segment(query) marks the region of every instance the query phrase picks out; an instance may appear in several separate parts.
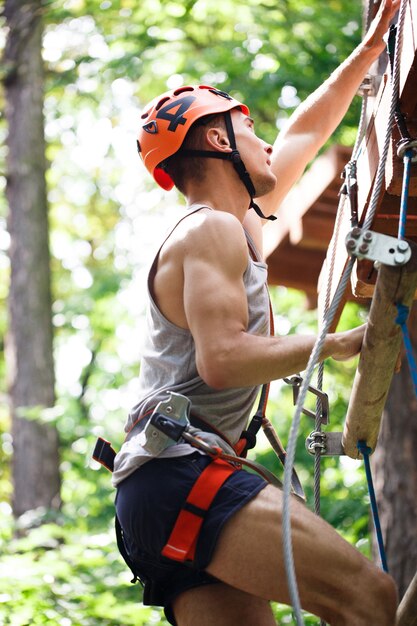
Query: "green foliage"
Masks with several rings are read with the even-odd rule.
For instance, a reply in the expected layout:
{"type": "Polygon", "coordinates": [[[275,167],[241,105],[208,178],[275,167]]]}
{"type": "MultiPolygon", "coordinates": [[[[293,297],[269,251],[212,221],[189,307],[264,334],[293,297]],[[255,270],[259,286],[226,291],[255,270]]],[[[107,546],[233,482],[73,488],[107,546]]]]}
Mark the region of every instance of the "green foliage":
{"type": "MultiPolygon", "coordinates": [[[[164,219],[175,212],[180,199],[157,190],[145,176],[136,153],[135,138],[140,107],[157,93],[181,84],[200,82],[216,85],[248,103],[261,136],[272,142],[278,128],[298,103],[320,83],[354,47],[360,36],[360,2],[305,0],[249,0],[245,3],[163,0],[67,0],[63,2],[44,2],[45,20],[44,54],[46,70],[45,123],[47,146],[53,288],[53,314],[58,402],[52,414],[31,413],[34,419],[54,419],[60,433],[63,508],[56,518],[38,510],[13,523],[10,506],[11,498],[10,465],[12,446],[6,401],[0,403],[0,540],[1,558],[0,625],[43,624],[65,626],[166,624],[160,611],[140,606],[140,588],[128,585],[129,573],[116,551],[113,530],[113,494],[108,473],[86,465],[97,434],[110,438],[117,449],[122,442],[125,415],[135,401],[146,292],[145,276],[150,255],[165,228],[164,219]]],[[[366,496],[362,471],[333,459],[323,460],[322,515],[353,543],[368,553],[366,496]]],[[[278,333],[316,332],[316,312],[304,310],[303,297],[280,287],[272,291],[278,333]]],[[[341,429],[355,364],[328,363],[324,383],[331,402],[331,430],[341,429]]],[[[277,382],[272,388],[269,414],[285,444],[293,412],[292,389],[277,382]]],[[[9,269],[7,258],[6,202],[0,195],[0,338],[7,330],[6,304],[9,269]]],[[[312,462],[303,444],[314,425],[303,417],[297,453],[297,468],[312,503],[312,462]]],[[[356,102],[335,136],[335,140],[352,144],[359,109],[356,102]]],[[[257,460],[280,473],[278,461],[260,440],[257,460]]],[[[0,339],[0,402],[6,395],[4,345],[0,339]]],[[[341,328],[360,323],[362,314],[350,306],[345,312],[341,328]]],[[[293,623],[289,608],[274,607],[282,625],[293,623]]],[[[0,187],[4,190],[5,152],[0,150],[0,187]]],[[[0,117],[0,136],[5,137],[4,119],[0,117]]],[[[306,617],[307,625],[318,620],[306,617]]]]}

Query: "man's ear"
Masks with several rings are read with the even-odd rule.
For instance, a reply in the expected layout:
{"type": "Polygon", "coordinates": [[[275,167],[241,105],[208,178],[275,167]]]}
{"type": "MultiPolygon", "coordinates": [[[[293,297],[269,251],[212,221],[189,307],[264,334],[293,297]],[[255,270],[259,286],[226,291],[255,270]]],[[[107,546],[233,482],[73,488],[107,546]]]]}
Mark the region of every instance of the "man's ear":
{"type": "Polygon", "coordinates": [[[214,150],[219,151],[230,152],[231,150],[230,142],[226,130],[220,127],[212,127],[207,130],[206,136],[206,140],[209,147],[214,150]]]}

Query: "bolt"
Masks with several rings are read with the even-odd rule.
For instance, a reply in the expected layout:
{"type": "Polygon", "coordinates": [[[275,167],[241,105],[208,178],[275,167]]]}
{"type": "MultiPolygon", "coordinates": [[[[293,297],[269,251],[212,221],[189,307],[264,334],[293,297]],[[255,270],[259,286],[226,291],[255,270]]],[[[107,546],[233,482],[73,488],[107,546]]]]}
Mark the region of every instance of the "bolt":
{"type": "Polygon", "coordinates": [[[373,235],[371,231],[366,231],[363,236],[363,239],[364,241],[370,243],[368,242],[372,241],[373,235]]]}
{"type": "Polygon", "coordinates": [[[168,414],[172,412],[173,410],[172,406],[168,405],[165,409],[166,413],[168,413],[168,414]]]}
{"type": "Polygon", "coordinates": [[[358,239],[360,236],[362,231],[361,230],[359,227],[356,227],[352,229],[350,234],[353,238],[358,239]]]}
{"type": "Polygon", "coordinates": [[[348,239],[346,243],[346,245],[347,249],[351,251],[355,250],[356,246],[356,241],[353,239],[348,239]]]}
{"type": "Polygon", "coordinates": [[[399,241],[397,245],[397,249],[399,252],[403,252],[403,253],[407,251],[409,246],[408,247],[408,243],[406,241],[402,240],[403,241],[399,241]]]}
{"type": "Polygon", "coordinates": [[[362,254],[366,254],[368,252],[369,248],[368,244],[364,243],[362,244],[361,244],[359,248],[359,252],[362,254]]]}
{"type": "Polygon", "coordinates": [[[397,252],[394,256],[394,259],[395,263],[399,265],[404,263],[405,259],[405,255],[397,252]]]}

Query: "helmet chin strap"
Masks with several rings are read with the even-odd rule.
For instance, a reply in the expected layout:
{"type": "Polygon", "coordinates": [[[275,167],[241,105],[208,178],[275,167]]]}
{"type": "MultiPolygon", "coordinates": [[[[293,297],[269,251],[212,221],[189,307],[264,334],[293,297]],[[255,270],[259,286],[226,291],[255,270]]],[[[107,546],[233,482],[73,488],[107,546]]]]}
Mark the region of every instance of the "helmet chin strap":
{"type": "Polygon", "coordinates": [[[235,136],[230,111],[224,112],[224,114],[229,141],[232,149],[231,158],[233,165],[240,178],[244,184],[250,196],[250,200],[249,209],[253,208],[260,218],[272,221],[278,219],[273,215],[266,217],[262,212],[259,206],[254,201],[255,193],[256,193],[254,185],[237,149],[235,136]]]}
{"type": "Polygon", "coordinates": [[[254,201],[256,191],[254,185],[237,149],[235,137],[230,111],[225,111],[224,115],[228,137],[232,151],[227,153],[211,151],[199,150],[180,149],[179,154],[186,156],[197,156],[227,160],[231,161],[235,170],[245,186],[250,196],[250,203],[248,209],[253,208],[260,218],[272,221],[278,219],[272,215],[267,217],[262,212],[260,208],[254,201]]]}

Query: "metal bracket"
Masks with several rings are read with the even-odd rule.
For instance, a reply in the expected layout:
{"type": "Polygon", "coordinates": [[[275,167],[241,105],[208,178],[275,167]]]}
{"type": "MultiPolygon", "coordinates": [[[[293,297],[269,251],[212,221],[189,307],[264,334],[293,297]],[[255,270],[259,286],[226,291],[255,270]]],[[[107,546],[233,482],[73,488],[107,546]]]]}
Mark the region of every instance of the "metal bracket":
{"type": "Polygon", "coordinates": [[[400,266],[405,264],[410,260],[412,252],[410,247],[407,241],[372,231],[368,230],[363,231],[360,227],[354,227],[348,234],[345,241],[347,250],[350,256],[354,256],[360,259],[364,259],[390,266],[400,266]]]}
{"type": "Polygon", "coordinates": [[[320,456],[340,456],[345,454],[342,445],[342,432],[330,432],[314,431],[306,438],[306,449],[310,454],[315,455],[316,453],[316,449],[320,449],[320,456]]]}
{"type": "Polygon", "coordinates": [[[167,400],[161,401],[156,407],[151,418],[146,425],[144,430],[145,440],[143,447],[155,457],[167,448],[175,444],[177,440],[170,436],[170,434],[175,435],[178,433],[173,429],[164,431],[160,426],[164,424],[164,421],[157,418],[165,418],[172,419],[178,422],[178,426],[187,427],[189,424],[190,400],[186,397],[180,394],[173,392],[167,392],[168,396],[167,400]]]}
{"type": "Polygon", "coordinates": [[[375,76],[367,74],[364,78],[357,92],[358,95],[362,97],[366,95],[370,97],[376,96],[376,83],[375,76]]]}
{"type": "MultiPolygon", "coordinates": [[[[329,406],[328,395],[321,390],[310,385],[307,389],[319,399],[321,407],[321,415],[320,420],[321,424],[327,425],[329,422],[329,406]]],[[[302,377],[300,375],[296,375],[282,380],[293,387],[293,402],[295,406],[298,400],[299,390],[303,381],[302,377]]],[[[316,413],[306,408],[302,408],[302,413],[315,420],[316,418],[316,413]]]]}
{"type": "Polygon", "coordinates": [[[412,153],[411,159],[411,163],[417,163],[417,139],[406,138],[399,141],[397,145],[397,156],[401,159],[403,159],[407,151],[411,151],[412,153]]]}

